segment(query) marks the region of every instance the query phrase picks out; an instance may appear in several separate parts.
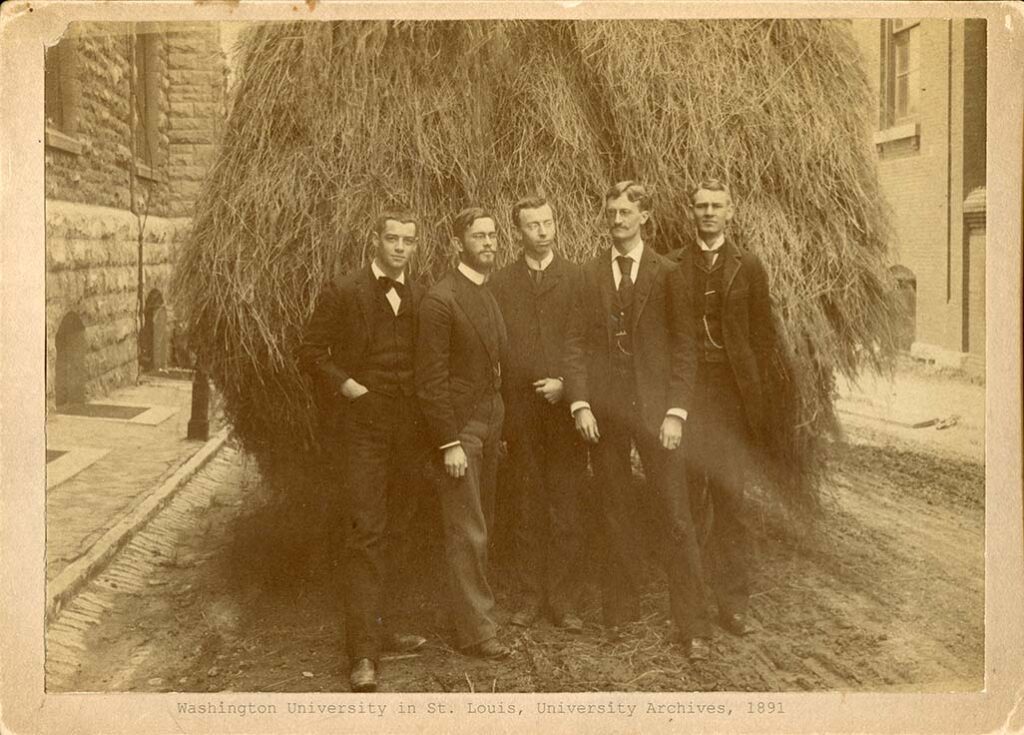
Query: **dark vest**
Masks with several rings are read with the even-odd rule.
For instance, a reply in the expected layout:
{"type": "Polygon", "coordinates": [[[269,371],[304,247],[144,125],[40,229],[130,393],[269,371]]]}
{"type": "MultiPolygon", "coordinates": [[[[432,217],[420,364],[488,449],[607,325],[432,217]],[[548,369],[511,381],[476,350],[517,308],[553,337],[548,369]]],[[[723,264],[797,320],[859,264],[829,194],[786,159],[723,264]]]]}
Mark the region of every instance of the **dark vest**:
{"type": "Polygon", "coordinates": [[[377,288],[372,318],[371,338],[367,346],[365,367],[359,381],[372,390],[385,394],[410,396],[415,393],[413,360],[414,352],[414,328],[412,311],[410,307],[411,295],[405,290],[398,315],[396,317],[384,292],[377,288]]]}
{"type": "MultiPolygon", "coordinates": [[[[613,338],[612,365],[617,377],[623,381],[623,385],[632,388],[635,374],[632,327],[633,303],[626,304],[622,302],[618,289],[612,300],[611,322],[613,338]]],[[[633,287],[634,293],[633,302],[635,302],[635,281],[633,287]]]]}
{"type": "Polygon", "coordinates": [[[716,363],[727,362],[728,358],[724,348],[724,339],[722,327],[722,314],[724,306],[724,267],[725,259],[720,252],[712,268],[708,270],[701,251],[696,248],[693,253],[694,265],[694,284],[698,299],[700,320],[697,325],[697,337],[699,348],[698,359],[703,362],[716,363]]]}

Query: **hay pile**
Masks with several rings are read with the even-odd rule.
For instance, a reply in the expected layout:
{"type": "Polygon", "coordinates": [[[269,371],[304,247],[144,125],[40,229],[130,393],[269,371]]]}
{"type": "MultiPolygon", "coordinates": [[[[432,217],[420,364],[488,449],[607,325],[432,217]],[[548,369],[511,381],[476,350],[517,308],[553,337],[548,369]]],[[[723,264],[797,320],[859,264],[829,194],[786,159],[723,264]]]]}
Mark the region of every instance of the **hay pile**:
{"type": "MultiPolygon", "coordinates": [[[[771,453],[783,498],[813,502],[818,440],[832,421],[832,370],[853,376],[864,364],[881,369],[894,353],[894,292],[885,267],[885,219],[865,134],[871,102],[856,48],[840,21],[737,21],[641,21],[359,22],[272,24],[255,27],[243,40],[240,70],[223,148],[195,212],[193,236],[177,271],[176,304],[187,311],[193,345],[211,371],[241,441],[272,471],[290,457],[301,466],[316,448],[316,416],[310,390],[295,361],[295,348],[325,279],[365,262],[373,214],[390,205],[409,206],[423,218],[417,269],[431,280],[449,263],[447,220],[470,201],[495,208],[503,220],[511,202],[524,193],[542,189],[557,203],[562,249],[580,261],[606,243],[599,217],[605,187],[622,178],[640,178],[654,189],[655,247],[664,251],[693,241],[683,204],[692,182],[710,174],[730,181],[740,208],[732,231],[766,262],[784,333],[771,391],[780,423],[771,453]]],[[[514,255],[506,238],[504,261],[514,255]]]]}

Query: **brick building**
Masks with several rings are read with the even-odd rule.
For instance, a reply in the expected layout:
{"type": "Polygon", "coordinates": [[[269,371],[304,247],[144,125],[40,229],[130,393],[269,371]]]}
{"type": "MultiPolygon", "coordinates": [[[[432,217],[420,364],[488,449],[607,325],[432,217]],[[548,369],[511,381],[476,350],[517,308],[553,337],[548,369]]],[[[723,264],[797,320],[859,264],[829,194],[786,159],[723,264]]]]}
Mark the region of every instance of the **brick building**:
{"type": "Polygon", "coordinates": [[[853,32],[861,49],[879,102],[877,124],[869,133],[877,151],[879,178],[893,214],[895,263],[914,317],[906,327],[905,344],[915,354],[983,373],[985,352],[986,108],[986,29],[984,20],[960,19],[853,20],[853,32]]]}
{"type": "Polygon", "coordinates": [[[136,379],[140,368],[165,367],[183,352],[174,335],[173,309],[165,299],[176,253],[189,234],[191,210],[208,166],[212,163],[225,116],[225,65],[217,24],[74,23],[46,54],[45,130],[47,407],[86,400],[136,379]]]}

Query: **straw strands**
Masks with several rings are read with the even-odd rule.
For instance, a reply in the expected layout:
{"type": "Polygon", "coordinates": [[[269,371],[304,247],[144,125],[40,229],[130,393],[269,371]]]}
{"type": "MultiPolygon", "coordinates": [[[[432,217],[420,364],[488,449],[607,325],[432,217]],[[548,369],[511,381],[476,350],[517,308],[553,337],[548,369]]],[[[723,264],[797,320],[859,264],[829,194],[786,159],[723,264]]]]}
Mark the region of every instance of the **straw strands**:
{"type": "MultiPolygon", "coordinates": [[[[409,207],[421,216],[420,249],[414,268],[430,281],[450,262],[447,225],[452,214],[471,202],[495,209],[507,234],[510,203],[527,192],[542,191],[556,203],[562,252],[582,261],[608,243],[598,218],[604,191],[612,181],[637,177],[654,191],[654,227],[645,237],[661,252],[691,243],[694,235],[686,216],[686,192],[700,177],[715,176],[729,181],[738,205],[733,234],[766,262],[782,332],[775,368],[766,377],[777,427],[769,453],[781,498],[813,502],[819,439],[832,422],[832,372],[853,375],[864,366],[883,370],[894,353],[895,292],[886,269],[886,223],[866,136],[872,104],[856,48],[841,21],[768,20],[702,21],[466,21],[291,23],[256,26],[243,40],[242,57],[222,150],[195,211],[193,237],[178,266],[175,304],[187,313],[193,346],[219,386],[239,438],[267,464],[315,452],[317,435],[313,395],[295,360],[295,348],[322,286],[332,275],[365,263],[373,216],[389,206],[409,207]]],[[[504,239],[504,261],[514,256],[509,238],[504,239]]]]}

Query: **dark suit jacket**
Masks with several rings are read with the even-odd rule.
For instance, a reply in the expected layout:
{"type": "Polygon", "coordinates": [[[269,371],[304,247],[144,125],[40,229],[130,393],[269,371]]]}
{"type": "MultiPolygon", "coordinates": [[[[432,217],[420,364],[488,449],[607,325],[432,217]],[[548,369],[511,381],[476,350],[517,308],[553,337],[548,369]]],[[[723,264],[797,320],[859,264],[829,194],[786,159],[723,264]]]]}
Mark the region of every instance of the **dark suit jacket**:
{"type": "MultiPolygon", "coordinates": [[[[755,436],[761,436],[765,428],[764,402],[761,377],[769,364],[775,339],[775,331],[767,275],[759,258],[727,239],[718,257],[724,260],[722,326],[725,350],[743,400],[748,423],[755,436]]],[[[692,278],[698,259],[702,257],[696,246],[676,249],[668,257],[678,264],[688,278],[692,278]]],[[[701,310],[696,309],[693,334],[700,333],[701,310]]]]}
{"type": "Polygon", "coordinates": [[[432,440],[437,447],[455,441],[481,399],[500,388],[500,368],[506,347],[506,332],[500,312],[489,289],[475,285],[454,268],[431,288],[421,302],[415,366],[417,394],[432,440]],[[494,309],[494,324],[488,320],[488,314],[475,307],[479,302],[473,295],[478,293],[491,302],[494,309]]]}
{"type": "Polygon", "coordinates": [[[556,253],[545,271],[540,286],[535,286],[524,256],[498,271],[490,279],[489,284],[501,309],[508,334],[509,352],[503,367],[502,384],[506,407],[506,424],[513,427],[519,404],[532,404],[543,400],[536,394],[533,382],[542,378],[563,378],[565,349],[569,321],[580,271],[579,267],[556,253]]]}
{"type": "MultiPolygon", "coordinates": [[[[640,416],[645,426],[656,433],[668,409],[675,407],[686,409],[691,395],[696,367],[696,353],[692,325],[690,288],[677,266],[645,244],[635,284],[631,330],[633,343],[635,384],[640,416]]],[[[604,250],[583,267],[569,332],[565,365],[566,389],[569,403],[588,400],[598,419],[612,410],[610,398],[622,395],[622,387],[616,384],[611,356],[618,349],[614,338],[615,286],[609,250],[604,250]]]]}
{"type": "MultiPolygon", "coordinates": [[[[317,381],[317,394],[322,406],[343,407],[346,403],[340,395],[340,387],[347,379],[358,375],[364,367],[365,354],[370,340],[373,320],[374,303],[380,289],[369,265],[328,284],[320,296],[299,349],[299,363],[317,381]]],[[[426,290],[407,275],[406,279],[415,329],[417,329],[421,301],[426,290]]]]}

